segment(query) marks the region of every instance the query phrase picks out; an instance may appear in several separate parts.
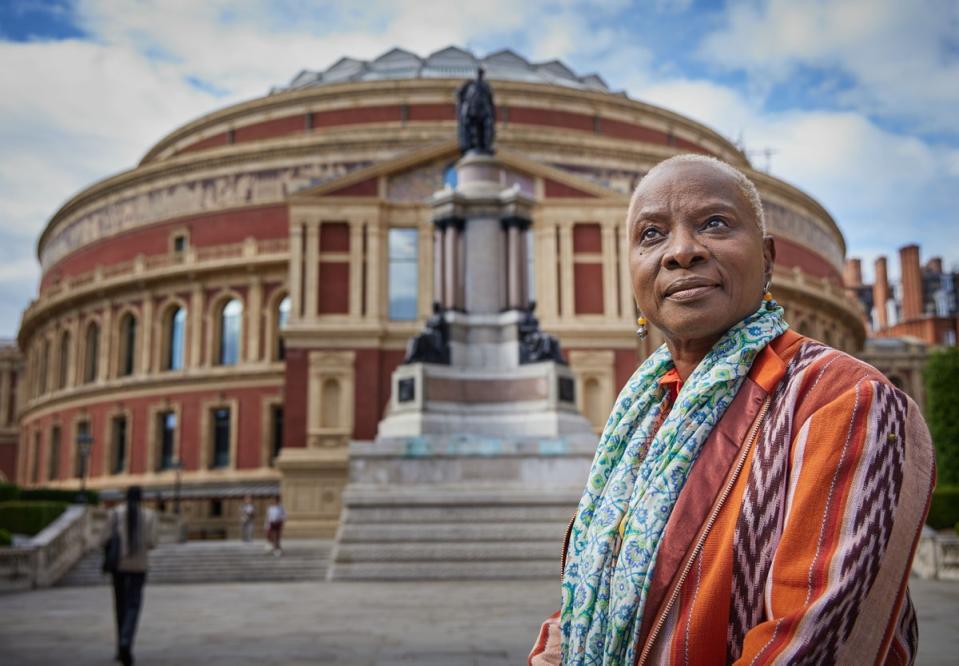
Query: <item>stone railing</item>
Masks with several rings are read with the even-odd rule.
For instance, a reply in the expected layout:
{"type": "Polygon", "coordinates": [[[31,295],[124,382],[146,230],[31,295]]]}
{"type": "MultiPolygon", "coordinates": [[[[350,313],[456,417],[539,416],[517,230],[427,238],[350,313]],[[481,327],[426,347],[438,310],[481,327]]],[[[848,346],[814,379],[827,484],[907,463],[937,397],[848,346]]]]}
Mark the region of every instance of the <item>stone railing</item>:
{"type": "Polygon", "coordinates": [[[169,273],[217,268],[220,263],[241,259],[245,261],[273,261],[284,258],[289,250],[288,238],[266,239],[257,239],[250,237],[242,242],[197,248],[191,247],[182,252],[150,255],[139,255],[131,260],[103,266],[98,266],[94,269],[62,280],[43,289],[39,300],[33,301],[23,313],[23,322],[27,321],[41,310],[56,304],[59,300],[76,297],[87,291],[98,292],[110,287],[124,284],[132,277],[147,279],[164,276],[169,273]]]}
{"type": "Polygon", "coordinates": [[[930,528],[924,527],[913,563],[913,572],[922,578],[928,579],[951,580],[959,580],[959,536],[955,532],[939,533],[930,528]]]}
{"type": "Polygon", "coordinates": [[[36,536],[25,546],[5,548],[0,548],[0,592],[50,586],[66,573],[90,548],[100,531],[95,529],[99,524],[101,530],[106,514],[105,510],[81,505],[71,505],[54,521],[36,536]]]}
{"type": "MultiPolygon", "coordinates": [[[[79,504],[70,506],[52,523],[24,546],[0,548],[0,592],[48,587],[54,584],[72,568],[83,556],[103,543],[108,516],[107,509],[79,504]]],[[[182,540],[182,522],[177,515],[163,513],[157,515],[157,538],[159,543],[174,543],[182,540]]]]}

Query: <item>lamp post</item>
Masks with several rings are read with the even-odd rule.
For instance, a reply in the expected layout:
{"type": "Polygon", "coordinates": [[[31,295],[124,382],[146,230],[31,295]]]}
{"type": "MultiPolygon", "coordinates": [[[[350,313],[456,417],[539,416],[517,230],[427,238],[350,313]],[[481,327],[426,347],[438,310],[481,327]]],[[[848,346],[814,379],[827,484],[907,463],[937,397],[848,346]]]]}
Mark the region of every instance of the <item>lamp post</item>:
{"type": "Polygon", "coordinates": [[[182,463],[178,456],[172,462],[172,466],[175,472],[174,503],[174,514],[178,516],[181,514],[180,496],[182,463]]]}
{"type": "Polygon", "coordinates": [[[85,480],[87,468],[87,461],[90,454],[94,439],[87,428],[77,430],[76,442],[78,453],[80,457],[80,474],[81,484],[79,500],[80,503],[86,503],[85,486],[85,480]]]}

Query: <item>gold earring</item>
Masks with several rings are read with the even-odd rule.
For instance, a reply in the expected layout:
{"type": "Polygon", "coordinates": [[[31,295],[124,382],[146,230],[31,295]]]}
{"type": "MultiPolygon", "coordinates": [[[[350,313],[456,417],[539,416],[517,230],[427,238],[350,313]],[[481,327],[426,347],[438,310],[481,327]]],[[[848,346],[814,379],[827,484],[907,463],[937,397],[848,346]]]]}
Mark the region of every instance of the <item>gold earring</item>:
{"type": "Polygon", "coordinates": [[[774,299],[769,287],[768,281],[764,289],[763,298],[764,303],[766,310],[771,310],[775,309],[778,305],[774,299]]]}
{"type": "Polygon", "coordinates": [[[636,331],[636,334],[641,340],[646,338],[648,334],[647,320],[644,316],[640,315],[637,320],[638,327],[636,331]]]}

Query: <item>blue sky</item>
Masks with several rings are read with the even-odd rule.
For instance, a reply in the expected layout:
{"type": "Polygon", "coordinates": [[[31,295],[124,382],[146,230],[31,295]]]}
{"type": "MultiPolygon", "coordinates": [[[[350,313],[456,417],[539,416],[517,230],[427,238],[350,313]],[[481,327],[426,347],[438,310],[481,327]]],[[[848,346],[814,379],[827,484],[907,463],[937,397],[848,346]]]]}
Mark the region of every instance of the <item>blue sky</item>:
{"type": "Polygon", "coordinates": [[[874,257],[889,254],[894,275],[898,272],[895,250],[906,243],[920,243],[923,258],[941,254],[947,266],[959,266],[959,23],[959,4],[951,0],[902,1],[898,0],[731,0],[723,3],[682,0],[531,1],[487,0],[479,3],[367,0],[363,3],[296,0],[56,0],[0,0],[0,219],[0,337],[15,336],[21,311],[35,294],[39,275],[34,242],[52,213],[75,192],[100,179],[133,166],[156,140],[177,126],[227,104],[265,94],[271,86],[287,83],[301,69],[322,69],[344,55],[372,59],[395,45],[424,55],[453,43],[484,54],[507,46],[533,60],[561,59],[579,73],[598,72],[613,88],[695,118],[732,139],[742,140],[757,166],[809,192],[832,213],[846,236],[849,255],[863,257],[869,278],[874,257]]]}

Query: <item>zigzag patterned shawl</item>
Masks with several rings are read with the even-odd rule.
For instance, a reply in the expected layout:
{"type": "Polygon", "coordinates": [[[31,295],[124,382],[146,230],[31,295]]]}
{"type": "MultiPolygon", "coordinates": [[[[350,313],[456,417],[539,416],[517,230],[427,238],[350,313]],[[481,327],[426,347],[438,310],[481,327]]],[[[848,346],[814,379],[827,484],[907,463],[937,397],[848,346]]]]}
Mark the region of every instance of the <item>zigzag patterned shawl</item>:
{"type": "Polygon", "coordinates": [[[665,344],[654,352],[631,377],[617,399],[600,440],[570,534],[564,579],[561,619],[564,664],[618,664],[634,662],[644,606],[663,531],[680,492],[706,439],[735,397],[760,350],[788,329],[781,307],[763,307],[728,330],[687,379],[659,430],[652,434],[661,417],[667,390],[658,381],[674,365],[665,344]]]}

